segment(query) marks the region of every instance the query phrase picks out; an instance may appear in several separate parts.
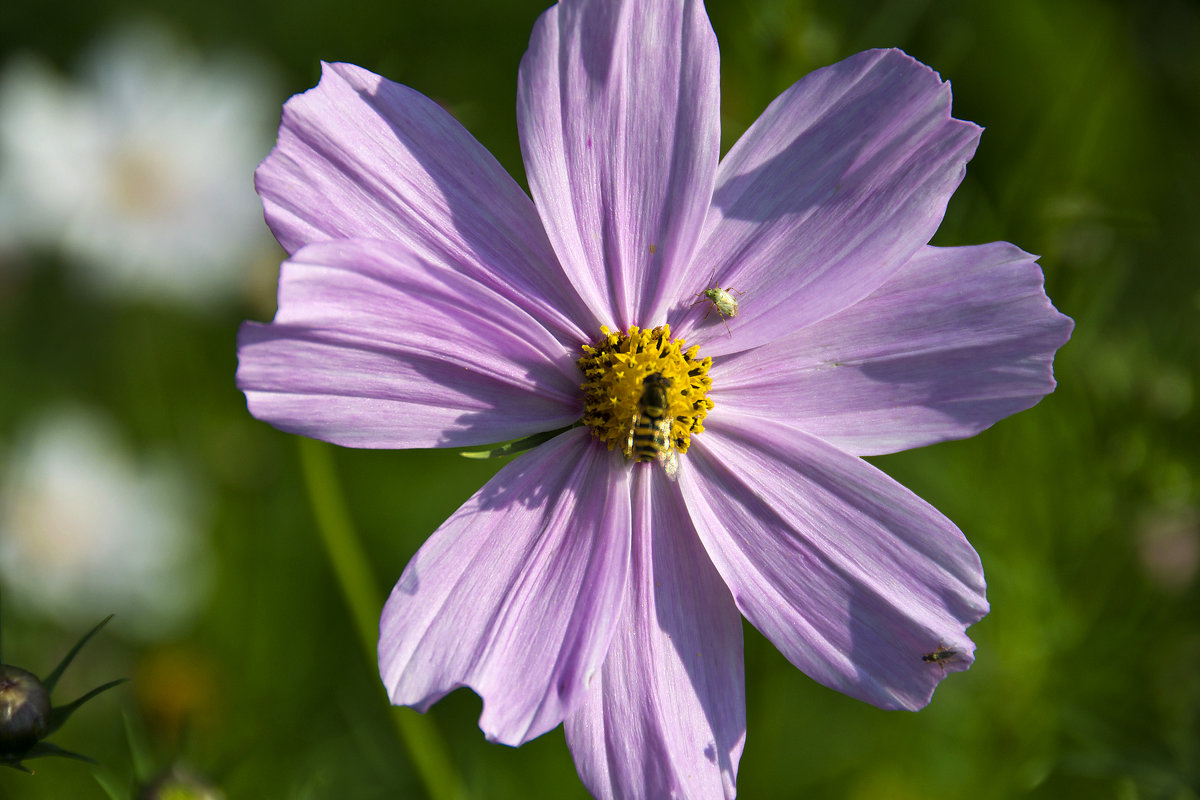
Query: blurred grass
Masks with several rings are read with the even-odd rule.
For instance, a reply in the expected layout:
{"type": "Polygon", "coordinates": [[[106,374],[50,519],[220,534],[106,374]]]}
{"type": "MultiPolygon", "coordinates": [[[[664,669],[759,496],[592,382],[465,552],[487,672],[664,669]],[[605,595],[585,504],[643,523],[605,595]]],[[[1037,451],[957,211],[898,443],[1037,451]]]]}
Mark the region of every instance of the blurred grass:
{"type": "MultiPolygon", "coordinates": [[[[1197,580],[1171,586],[1144,565],[1147,531],[1157,520],[1196,520],[1200,442],[1195,406],[1200,310],[1200,10],[1181,0],[1145,4],[1065,0],[995,3],[750,0],[709,5],[721,45],[724,143],[728,147],[773,97],[806,72],[868,46],[900,46],[954,82],[956,115],[988,127],[935,243],[953,245],[1007,239],[1042,255],[1049,295],[1078,327],[1055,363],[1060,389],[1036,407],[972,439],[874,460],[957,522],[982,554],[993,612],[971,631],[980,645],[973,670],[950,678],[921,713],[882,712],[812,684],[751,629],[746,634],[749,734],[739,782],[742,797],[926,798],[930,796],[1195,799],[1200,791],[1200,631],[1197,580]]],[[[123,674],[135,681],[82,709],[54,741],[97,758],[111,774],[127,780],[133,769],[120,709],[133,713],[160,767],[179,759],[222,783],[230,797],[422,797],[411,759],[400,748],[316,531],[293,441],[250,418],[232,382],[236,324],[272,313],[253,302],[206,317],[91,300],[72,290],[53,262],[0,288],[0,443],[40,408],[66,399],[101,408],[117,418],[138,448],[173,447],[212,490],[212,532],[219,561],[219,590],[199,621],[175,641],[145,649],[108,633],[94,641],[59,689],[66,697],[123,674]],[[169,655],[182,684],[169,691],[201,698],[183,722],[169,722],[145,689],[154,664],[169,655]]],[[[159,17],[206,50],[238,45],[278,66],[282,99],[315,83],[318,58],[354,61],[445,102],[520,180],[514,109],[516,68],[543,0],[446,4],[370,2],[331,10],[326,4],[220,0],[189,6],[69,0],[53,7],[20,2],[0,20],[0,54],[31,48],[65,67],[106,25],[132,14],[159,17]]],[[[389,587],[425,537],[497,468],[449,453],[335,451],[334,461],[376,585],[389,587]]],[[[476,727],[479,699],[459,691],[431,711],[472,798],[583,797],[560,730],[517,750],[487,744],[476,727]]],[[[103,797],[87,765],[43,760],[34,777],[0,772],[0,798],[103,797]]],[[[5,611],[5,657],[36,672],[49,668],[79,634],[5,611]]]]}

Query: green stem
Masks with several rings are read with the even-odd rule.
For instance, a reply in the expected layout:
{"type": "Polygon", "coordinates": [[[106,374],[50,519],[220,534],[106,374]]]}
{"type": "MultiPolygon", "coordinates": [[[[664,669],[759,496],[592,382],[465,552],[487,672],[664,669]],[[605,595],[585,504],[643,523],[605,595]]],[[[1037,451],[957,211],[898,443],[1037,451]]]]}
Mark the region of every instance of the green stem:
{"type": "MultiPolygon", "coordinates": [[[[368,565],[367,559],[353,528],[333,467],[330,446],[320,442],[298,436],[301,464],[321,539],[350,611],[368,660],[374,668],[377,664],[378,622],[382,608],[381,594],[368,565]]],[[[391,717],[401,741],[410,754],[420,778],[433,800],[456,800],[466,796],[462,784],[451,763],[440,735],[431,719],[407,708],[391,707],[391,717]]]]}

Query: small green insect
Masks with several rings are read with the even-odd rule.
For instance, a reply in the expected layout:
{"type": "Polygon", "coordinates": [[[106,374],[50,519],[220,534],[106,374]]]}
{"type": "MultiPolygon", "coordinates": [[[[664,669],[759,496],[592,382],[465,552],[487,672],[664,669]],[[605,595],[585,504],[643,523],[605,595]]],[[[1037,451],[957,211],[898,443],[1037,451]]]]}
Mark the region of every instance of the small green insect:
{"type": "Polygon", "coordinates": [[[944,672],[945,667],[945,663],[955,659],[961,654],[959,650],[945,647],[943,643],[940,643],[935,651],[922,655],[922,660],[927,663],[939,664],[944,672]]]}
{"type": "Polygon", "coordinates": [[[655,371],[643,379],[643,391],[638,403],[638,409],[629,429],[626,447],[633,459],[640,462],[657,461],[662,467],[667,478],[673,482],[677,479],[679,464],[678,453],[671,439],[672,431],[672,420],[667,414],[669,403],[666,390],[672,385],[672,380],[655,371]]]}
{"type": "Polygon", "coordinates": [[[705,314],[705,320],[712,310],[716,310],[726,327],[727,334],[731,336],[726,319],[738,316],[740,310],[738,301],[734,294],[742,295],[743,293],[731,287],[721,288],[716,284],[705,289],[700,293],[700,297],[692,306],[707,300],[710,305],[705,314]]]}

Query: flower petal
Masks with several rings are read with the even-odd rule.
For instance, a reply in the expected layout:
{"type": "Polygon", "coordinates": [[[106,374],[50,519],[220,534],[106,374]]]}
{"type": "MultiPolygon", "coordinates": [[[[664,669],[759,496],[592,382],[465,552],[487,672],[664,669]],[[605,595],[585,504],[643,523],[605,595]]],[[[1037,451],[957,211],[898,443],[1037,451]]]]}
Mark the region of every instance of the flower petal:
{"type": "Polygon", "coordinates": [[[429,262],[391,242],[344,240],[309,245],[282,266],[279,290],[279,310],[272,324],[245,323],[239,335],[238,386],[245,392],[251,414],[283,430],[355,447],[394,448],[474,445],[507,440],[570,424],[581,416],[578,369],[573,354],[521,308],[447,266],[429,262]]]}
{"type": "Polygon", "coordinates": [[[925,502],[870,465],[804,433],[758,419],[736,428],[714,413],[706,421],[706,434],[696,438],[678,479],[701,540],[746,618],[771,640],[790,661],[818,682],[883,708],[915,709],[925,705],[947,670],[965,669],[973,659],[973,647],[964,630],[987,612],[981,564],[974,550],[953,524],[925,502]],[[955,654],[944,660],[926,659],[940,647],[955,654]]]}
{"type": "Polygon", "coordinates": [[[307,243],[349,237],[397,241],[431,261],[450,264],[508,298],[525,306],[562,338],[586,341],[598,324],[563,276],[531,201],[486,149],[439,105],[415,91],[350,64],[325,64],[318,87],[290,99],[284,107],[277,145],[256,171],[256,186],[263,200],[267,220],[282,246],[291,254],[307,243]]]}
{"type": "Polygon", "coordinates": [[[423,711],[452,689],[468,685],[485,700],[479,724],[489,739],[516,746],[553,728],[577,708],[588,685],[596,679],[623,605],[628,580],[630,536],[629,474],[619,453],[609,452],[582,429],[574,429],[521,456],[503,469],[436,531],[406,567],[383,611],[379,649],[381,676],[393,702],[423,711]]]}
{"type": "Polygon", "coordinates": [[[701,2],[633,0],[600,3],[564,0],[540,16],[521,66],[518,93],[518,121],[529,185],[555,250],[581,294],[593,308],[611,309],[607,324],[648,326],[677,297],[677,286],[694,252],[711,194],[719,153],[719,57],[716,39],[701,2]]]}
{"type": "Polygon", "coordinates": [[[873,294],[845,310],[780,341],[715,362],[713,400],[732,414],[764,415],[817,436],[856,455],[877,455],[974,435],[1004,417],[1034,405],[1055,387],[1052,371],[1053,354],[1069,337],[1074,323],[1054,309],[1044,292],[1042,272],[1034,257],[1005,242],[972,247],[946,248],[925,247],[873,294]]]}
{"type": "Polygon", "coordinates": [[[695,270],[715,271],[715,283],[741,291],[741,315],[728,321],[731,337],[714,313],[692,333],[706,311],[704,303],[690,310],[685,301],[671,327],[703,347],[706,355],[736,352],[785,335],[842,310],[873,291],[930,239],[941,221],[948,200],[964,175],[966,161],[973,155],[981,129],[950,117],[950,88],[933,71],[898,50],[872,50],[811,73],[778,97],[723,159],[695,270]]]}
{"type": "Polygon", "coordinates": [[[736,774],[746,732],[741,620],[733,600],[693,531],[677,488],[667,483],[656,467],[635,470],[632,577],[622,616],[598,681],[587,692],[582,706],[566,720],[565,732],[583,782],[596,798],[734,797],[736,774]]]}

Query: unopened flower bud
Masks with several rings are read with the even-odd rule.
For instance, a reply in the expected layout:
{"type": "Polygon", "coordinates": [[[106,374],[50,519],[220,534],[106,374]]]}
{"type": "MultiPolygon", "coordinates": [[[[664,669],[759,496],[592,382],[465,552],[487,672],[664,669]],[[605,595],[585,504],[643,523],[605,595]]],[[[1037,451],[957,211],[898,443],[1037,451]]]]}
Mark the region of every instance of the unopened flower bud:
{"type": "Polygon", "coordinates": [[[48,692],[39,679],[28,671],[10,665],[0,665],[0,753],[20,752],[30,747],[47,734],[50,722],[51,704],[48,692]]]}

